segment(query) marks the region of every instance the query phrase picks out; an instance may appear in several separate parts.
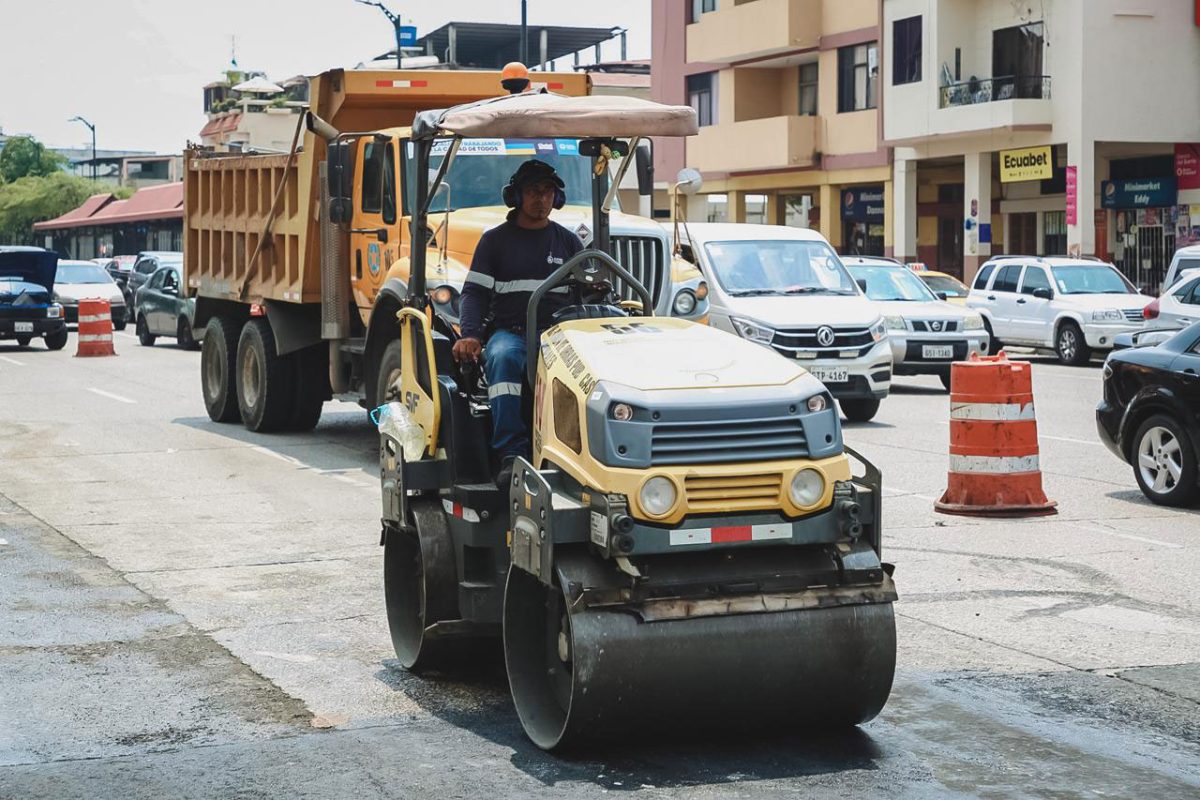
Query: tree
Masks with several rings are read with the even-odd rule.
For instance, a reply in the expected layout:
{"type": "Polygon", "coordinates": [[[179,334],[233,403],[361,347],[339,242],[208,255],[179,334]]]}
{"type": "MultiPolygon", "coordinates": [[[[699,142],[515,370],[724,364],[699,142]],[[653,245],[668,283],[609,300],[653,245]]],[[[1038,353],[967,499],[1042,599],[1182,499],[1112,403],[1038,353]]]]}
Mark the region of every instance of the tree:
{"type": "Polygon", "coordinates": [[[32,241],[32,225],[36,222],[55,218],[81,205],[85,200],[96,192],[96,187],[91,181],[64,173],[56,169],[50,175],[33,175],[19,178],[10,183],[0,185],[0,242],[23,243],[32,241]]]}
{"type": "Polygon", "coordinates": [[[0,183],[11,183],[27,176],[47,176],[59,171],[65,160],[63,156],[48,150],[34,138],[26,136],[19,136],[8,139],[4,147],[0,152],[0,183]]]}

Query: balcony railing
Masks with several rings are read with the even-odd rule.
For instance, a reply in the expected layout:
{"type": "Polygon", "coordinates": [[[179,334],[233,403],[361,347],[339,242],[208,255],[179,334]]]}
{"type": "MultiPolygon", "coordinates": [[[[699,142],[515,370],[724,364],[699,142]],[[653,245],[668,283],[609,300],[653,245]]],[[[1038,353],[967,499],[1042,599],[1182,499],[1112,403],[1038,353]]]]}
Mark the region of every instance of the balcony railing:
{"type": "Polygon", "coordinates": [[[1006,76],[986,79],[975,79],[941,87],[939,108],[944,108],[1015,99],[1050,99],[1051,81],[1050,76],[1006,76]]]}

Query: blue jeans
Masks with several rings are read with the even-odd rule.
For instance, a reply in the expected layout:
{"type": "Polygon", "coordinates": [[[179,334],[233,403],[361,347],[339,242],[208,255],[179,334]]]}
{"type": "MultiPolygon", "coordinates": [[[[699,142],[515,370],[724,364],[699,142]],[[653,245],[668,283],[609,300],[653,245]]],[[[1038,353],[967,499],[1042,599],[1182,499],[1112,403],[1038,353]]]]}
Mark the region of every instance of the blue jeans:
{"type": "Polygon", "coordinates": [[[498,329],[488,339],[484,353],[484,368],[489,386],[488,395],[493,425],[492,447],[500,458],[511,456],[531,457],[529,433],[523,420],[521,399],[526,363],[526,344],[523,336],[508,330],[498,329]]]}

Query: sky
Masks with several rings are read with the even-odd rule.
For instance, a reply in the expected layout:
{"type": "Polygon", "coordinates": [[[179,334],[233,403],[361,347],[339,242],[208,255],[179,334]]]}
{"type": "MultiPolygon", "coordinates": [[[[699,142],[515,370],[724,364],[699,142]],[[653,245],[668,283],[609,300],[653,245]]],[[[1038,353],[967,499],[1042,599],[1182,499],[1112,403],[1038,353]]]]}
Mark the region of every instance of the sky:
{"type": "MultiPolygon", "coordinates": [[[[394,47],[393,29],[380,10],[341,0],[0,0],[0,130],[9,135],[30,134],[51,147],[90,147],[91,134],[82,123],[67,121],[78,114],[96,125],[97,148],[180,153],[188,139],[196,140],[203,123],[202,86],[219,78],[231,61],[231,37],[236,38],[236,57],[240,68],[264,71],[273,81],[338,67],[350,68],[394,47]]],[[[528,23],[628,28],[628,58],[650,58],[650,0],[606,0],[595,5],[563,0],[528,0],[528,23]]],[[[449,22],[520,22],[520,0],[383,0],[422,36],[449,22]]],[[[602,59],[619,59],[617,40],[604,44],[602,59]]],[[[583,64],[592,61],[590,53],[580,54],[583,64]]]]}

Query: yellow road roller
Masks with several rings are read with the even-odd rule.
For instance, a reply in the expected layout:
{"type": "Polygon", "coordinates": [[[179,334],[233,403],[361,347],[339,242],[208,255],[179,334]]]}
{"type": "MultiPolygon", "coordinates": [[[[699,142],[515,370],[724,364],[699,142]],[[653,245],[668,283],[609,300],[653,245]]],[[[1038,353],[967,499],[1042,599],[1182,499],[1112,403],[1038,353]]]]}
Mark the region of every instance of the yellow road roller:
{"type": "MultiPolygon", "coordinates": [[[[784,356],[702,324],[650,315],[656,299],[638,275],[637,250],[612,247],[605,220],[617,185],[647,136],[689,136],[697,131],[693,110],[621,97],[568,97],[530,92],[418,114],[411,131],[412,277],[407,305],[398,313],[401,367],[379,412],[385,595],[389,627],[397,658],[409,670],[430,674],[470,667],[481,645],[500,637],[515,708],[528,738],[546,750],[657,734],[722,735],[734,730],[802,732],[856,725],[877,716],[890,694],[896,654],[892,566],[881,561],[881,479],[879,470],[845,446],[834,400],[823,384],[784,356]],[[592,223],[585,249],[556,268],[530,295],[525,331],[528,372],[523,392],[533,447],[498,487],[486,390],[478,372],[450,357],[457,331],[431,309],[423,281],[429,206],[459,153],[503,140],[591,159],[592,223]],[[552,326],[539,331],[537,308],[551,292],[571,298],[555,312],[552,326]]],[[[827,269],[815,260],[795,269],[827,269]]]]}

